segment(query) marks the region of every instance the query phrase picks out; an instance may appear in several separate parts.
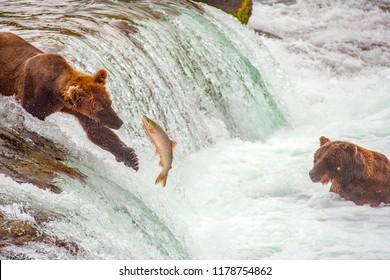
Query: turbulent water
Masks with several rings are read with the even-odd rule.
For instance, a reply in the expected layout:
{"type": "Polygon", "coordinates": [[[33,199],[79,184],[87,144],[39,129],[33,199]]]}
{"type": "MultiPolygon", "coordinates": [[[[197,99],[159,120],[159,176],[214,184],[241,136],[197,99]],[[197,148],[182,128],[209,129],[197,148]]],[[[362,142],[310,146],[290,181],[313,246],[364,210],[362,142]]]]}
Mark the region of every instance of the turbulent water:
{"type": "Polygon", "coordinates": [[[312,183],[308,175],[321,134],[333,139],[349,141],[390,156],[390,7],[383,1],[273,1],[255,2],[253,14],[248,26],[243,26],[234,18],[214,8],[183,1],[64,1],[0,1],[0,30],[15,32],[44,51],[61,53],[77,70],[92,73],[103,67],[109,71],[107,87],[112,96],[113,105],[125,123],[118,132],[123,141],[135,149],[140,159],[140,170],[136,173],[116,161],[113,156],[90,143],[73,116],[57,113],[40,122],[24,111],[12,97],[0,97],[0,121],[4,124],[33,130],[65,147],[72,155],[68,162],[88,176],[86,184],[62,176],[56,179],[64,192],[58,195],[25,184],[21,185],[0,174],[0,211],[8,218],[33,219],[25,210],[31,208],[51,213],[56,218],[44,224],[42,230],[48,235],[75,242],[81,248],[75,257],[63,248],[33,242],[22,247],[10,246],[2,248],[0,255],[22,255],[27,258],[52,259],[390,259],[390,208],[387,204],[376,208],[355,205],[328,191],[330,187],[312,183]],[[166,188],[153,184],[161,169],[151,143],[143,130],[141,119],[145,114],[161,125],[178,145],[166,188]],[[256,34],[253,29],[261,31],[268,36],[256,34]]]}

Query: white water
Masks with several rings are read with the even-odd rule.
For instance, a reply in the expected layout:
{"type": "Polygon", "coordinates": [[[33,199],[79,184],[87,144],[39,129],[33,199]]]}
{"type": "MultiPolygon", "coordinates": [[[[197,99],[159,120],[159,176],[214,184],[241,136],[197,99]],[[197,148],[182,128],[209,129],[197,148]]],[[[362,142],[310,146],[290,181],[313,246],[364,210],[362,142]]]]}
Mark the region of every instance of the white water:
{"type": "MultiPolygon", "coordinates": [[[[23,219],[31,219],[24,208],[42,209],[62,217],[44,225],[43,229],[47,234],[75,241],[83,250],[76,257],[82,259],[153,259],[168,258],[225,259],[390,259],[390,207],[385,205],[377,208],[356,205],[328,192],[329,188],[311,182],[307,174],[312,166],[312,155],[318,147],[318,139],[322,134],[332,139],[349,141],[390,156],[390,23],[389,14],[367,1],[353,1],[328,1],[304,1],[288,6],[283,4],[267,5],[256,4],[249,26],[276,34],[283,39],[261,37],[229,16],[209,7],[203,16],[179,8],[181,16],[173,16],[165,23],[152,20],[139,20],[139,33],[128,40],[108,24],[100,35],[86,35],[86,39],[56,35],[56,44],[26,31],[19,32],[37,41],[36,46],[48,49],[58,47],[76,68],[91,72],[104,65],[110,72],[109,89],[113,96],[114,105],[126,123],[118,133],[124,141],[135,148],[140,158],[140,171],[135,173],[114,160],[112,156],[89,143],[79,125],[72,117],[56,114],[43,123],[29,116],[10,98],[0,97],[0,115],[5,122],[28,127],[73,150],[71,163],[90,177],[86,185],[64,178],[58,178],[63,191],[59,196],[27,185],[20,185],[0,175],[0,198],[10,202],[0,208],[2,213],[23,219]],[[179,142],[166,188],[153,185],[160,169],[151,144],[142,130],[140,118],[145,113],[163,124],[171,138],[179,142]],[[263,95],[259,74],[279,109],[275,111],[262,104],[263,95]],[[180,55],[178,45],[189,53],[180,55]],[[285,121],[278,120],[278,116],[280,111],[285,121]],[[206,76],[211,80],[204,84],[206,76]]],[[[22,248],[10,247],[0,249],[34,258],[74,258],[64,250],[41,244],[32,244],[22,248]]],[[[88,28],[96,28],[95,24],[85,21],[88,28]]],[[[0,26],[13,30],[7,23],[0,26]]]]}

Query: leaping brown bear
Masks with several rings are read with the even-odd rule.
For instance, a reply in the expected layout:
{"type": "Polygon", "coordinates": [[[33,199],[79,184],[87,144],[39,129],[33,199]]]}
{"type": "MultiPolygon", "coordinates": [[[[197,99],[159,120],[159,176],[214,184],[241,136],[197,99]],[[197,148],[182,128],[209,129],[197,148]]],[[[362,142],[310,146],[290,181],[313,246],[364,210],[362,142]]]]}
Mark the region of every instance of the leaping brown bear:
{"type": "Polygon", "coordinates": [[[386,156],[380,153],[369,150],[348,142],[338,141],[332,141],[322,135],[320,138],[320,148],[314,153],[314,166],[309,174],[312,182],[320,182],[324,184],[331,182],[330,191],[338,194],[345,199],[353,202],[358,205],[369,204],[372,206],[377,206],[382,203],[390,203],[390,161],[386,156]]]}
{"type": "Polygon", "coordinates": [[[41,120],[56,112],[63,112],[73,115],[77,118],[90,140],[100,147],[112,153],[118,161],[138,171],[138,159],[133,149],[126,146],[111,129],[119,129],[123,123],[111,106],[112,101],[105,87],[107,73],[106,69],[100,69],[93,75],[84,74],[73,69],[64,58],[56,54],[42,52],[29,43],[13,33],[7,32],[0,32],[0,93],[7,96],[15,95],[25,110],[41,120]]]}

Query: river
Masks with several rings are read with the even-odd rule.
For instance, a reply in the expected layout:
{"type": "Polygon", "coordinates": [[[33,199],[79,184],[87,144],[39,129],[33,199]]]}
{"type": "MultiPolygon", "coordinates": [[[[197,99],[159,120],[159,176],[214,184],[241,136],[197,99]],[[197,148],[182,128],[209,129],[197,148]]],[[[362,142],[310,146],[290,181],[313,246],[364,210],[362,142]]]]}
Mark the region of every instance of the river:
{"type": "Polygon", "coordinates": [[[252,16],[247,27],[217,9],[183,0],[173,1],[8,1],[0,0],[0,30],[14,32],[44,51],[60,53],[76,69],[92,74],[102,67],[108,70],[107,88],[113,98],[113,106],[125,123],[117,134],[139,155],[140,167],[138,173],[115,161],[113,156],[89,142],[79,124],[72,116],[56,113],[41,121],[26,113],[13,98],[0,96],[0,121],[9,126],[26,127],[61,145],[70,153],[69,164],[88,176],[86,183],[63,176],[55,178],[63,193],[56,194],[25,184],[19,184],[0,174],[0,212],[8,218],[34,220],[27,210],[34,209],[50,213],[54,218],[42,225],[41,230],[47,235],[74,242],[80,249],[75,255],[53,245],[33,242],[20,247],[12,245],[1,248],[0,255],[36,259],[390,259],[390,206],[358,206],[329,191],[329,185],[313,184],[308,175],[321,134],[335,140],[349,141],[390,156],[390,21],[388,9],[381,1],[255,1],[252,16]],[[155,120],[178,145],[174,152],[173,166],[165,188],[153,184],[162,167],[142,126],[143,114],[155,120]],[[267,36],[255,33],[254,29],[263,31],[267,36]]]}

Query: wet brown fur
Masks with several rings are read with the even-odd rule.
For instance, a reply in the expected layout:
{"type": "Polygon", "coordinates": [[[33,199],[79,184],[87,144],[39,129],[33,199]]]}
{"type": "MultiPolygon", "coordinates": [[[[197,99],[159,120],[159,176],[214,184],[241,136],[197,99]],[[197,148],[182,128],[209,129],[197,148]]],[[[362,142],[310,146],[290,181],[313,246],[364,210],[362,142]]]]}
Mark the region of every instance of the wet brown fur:
{"type": "Polygon", "coordinates": [[[321,135],[320,142],[320,148],[314,153],[314,165],[309,174],[313,182],[320,182],[324,184],[330,182],[332,183],[330,191],[337,193],[345,199],[352,201],[358,205],[369,204],[372,206],[377,206],[381,203],[390,203],[390,162],[386,156],[380,153],[368,150],[352,143],[340,141],[332,141],[321,135]]]}

